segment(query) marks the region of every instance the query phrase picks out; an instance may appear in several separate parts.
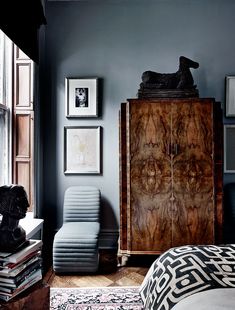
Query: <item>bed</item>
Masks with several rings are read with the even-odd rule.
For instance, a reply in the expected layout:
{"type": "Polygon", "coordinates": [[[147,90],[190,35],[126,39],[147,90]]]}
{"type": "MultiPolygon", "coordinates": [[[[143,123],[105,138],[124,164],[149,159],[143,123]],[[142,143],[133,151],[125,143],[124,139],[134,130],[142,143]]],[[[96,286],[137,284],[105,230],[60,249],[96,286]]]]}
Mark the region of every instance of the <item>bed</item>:
{"type": "Polygon", "coordinates": [[[173,310],[234,310],[235,308],[235,289],[233,288],[225,288],[227,289],[221,288],[223,289],[213,289],[197,293],[183,299],[173,307],[173,310]]]}
{"type": "Polygon", "coordinates": [[[151,266],[140,288],[140,293],[144,306],[144,310],[224,310],[235,309],[235,245],[225,245],[217,246],[213,245],[201,246],[191,246],[189,245],[170,249],[160,256],[151,266]]]}

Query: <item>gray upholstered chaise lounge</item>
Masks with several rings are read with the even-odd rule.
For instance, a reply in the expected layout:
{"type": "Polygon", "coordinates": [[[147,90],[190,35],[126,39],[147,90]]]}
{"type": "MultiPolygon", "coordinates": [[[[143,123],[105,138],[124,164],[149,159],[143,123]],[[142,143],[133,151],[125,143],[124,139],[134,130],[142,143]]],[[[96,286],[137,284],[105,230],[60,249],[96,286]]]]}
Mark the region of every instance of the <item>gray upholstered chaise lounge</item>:
{"type": "Polygon", "coordinates": [[[98,238],[100,230],[99,216],[100,210],[100,191],[96,188],[92,186],[73,186],[66,190],[64,198],[64,204],[63,225],[55,235],[53,246],[53,268],[56,273],[85,272],[96,272],[98,268],[98,238]]]}

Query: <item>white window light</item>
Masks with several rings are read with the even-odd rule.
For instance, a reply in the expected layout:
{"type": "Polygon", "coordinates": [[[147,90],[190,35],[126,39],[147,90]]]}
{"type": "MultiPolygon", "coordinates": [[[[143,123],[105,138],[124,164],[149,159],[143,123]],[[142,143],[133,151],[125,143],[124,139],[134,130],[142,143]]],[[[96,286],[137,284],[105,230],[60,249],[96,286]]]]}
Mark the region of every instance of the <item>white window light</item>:
{"type": "Polygon", "coordinates": [[[0,30],[0,185],[12,183],[11,182],[12,169],[10,164],[11,162],[11,138],[11,118],[9,115],[12,109],[12,47],[13,45],[11,40],[0,30]]]}

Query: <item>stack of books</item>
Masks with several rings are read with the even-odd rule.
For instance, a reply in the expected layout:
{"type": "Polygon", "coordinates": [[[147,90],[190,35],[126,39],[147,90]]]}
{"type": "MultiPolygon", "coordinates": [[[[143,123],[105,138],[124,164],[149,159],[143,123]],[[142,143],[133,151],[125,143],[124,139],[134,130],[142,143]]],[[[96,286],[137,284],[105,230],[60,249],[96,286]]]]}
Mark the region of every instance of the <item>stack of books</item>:
{"type": "Polygon", "coordinates": [[[15,252],[11,253],[0,252],[0,300],[8,301],[34,284],[42,279],[41,254],[42,240],[29,240],[15,252]]]}

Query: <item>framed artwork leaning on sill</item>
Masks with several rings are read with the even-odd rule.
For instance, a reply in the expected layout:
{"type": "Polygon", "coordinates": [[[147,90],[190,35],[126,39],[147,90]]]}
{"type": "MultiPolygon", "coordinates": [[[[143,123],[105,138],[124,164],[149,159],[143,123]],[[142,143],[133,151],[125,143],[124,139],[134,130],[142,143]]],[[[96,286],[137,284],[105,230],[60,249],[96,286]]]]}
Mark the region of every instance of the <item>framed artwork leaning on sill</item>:
{"type": "Polygon", "coordinates": [[[226,117],[235,117],[235,76],[226,76],[226,117]]]}
{"type": "Polygon", "coordinates": [[[101,172],[101,126],[65,126],[64,129],[64,174],[100,174],[101,172]]]}
{"type": "Polygon", "coordinates": [[[67,118],[82,117],[98,117],[98,78],[65,78],[65,113],[67,118]]]}
{"type": "Polygon", "coordinates": [[[235,173],[235,129],[235,125],[230,124],[226,124],[225,126],[224,124],[224,173],[235,173]]]}

